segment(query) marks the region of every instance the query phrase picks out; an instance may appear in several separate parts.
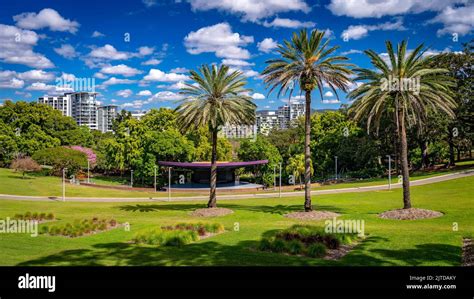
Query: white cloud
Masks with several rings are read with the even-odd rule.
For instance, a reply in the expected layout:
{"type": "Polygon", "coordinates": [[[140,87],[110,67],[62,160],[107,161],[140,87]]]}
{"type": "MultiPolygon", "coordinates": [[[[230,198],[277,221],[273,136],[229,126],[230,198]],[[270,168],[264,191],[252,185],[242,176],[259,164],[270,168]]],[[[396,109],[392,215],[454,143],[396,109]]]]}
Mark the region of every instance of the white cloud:
{"type": "Polygon", "coordinates": [[[454,8],[452,7],[447,7],[438,15],[434,19],[429,22],[432,23],[441,23],[445,26],[443,28],[438,30],[437,33],[440,37],[440,35],[456,33],[461,36],[470,33],[474,28],[474,2],[471,2],[472,4],[468,6],[454,8]]]}
{"type": "Polygon", "coordinates": [[[251,97],[255,100],[260,100],[265,99],[265,96],[263,94],[259,93],[253,93],[251,97]]]}
{"type": "Polygon", "coordinates": [[[170,82],[177,82],[183,80],[187,80],[188,76],[182,74],[172,73],[166,73],[158,69],[151,69],[148,74],[143,79],[146,81],[170,82]]]}
{"type": "Polygon", "coordinates": [[[64,44],[59,48],[54,48],[54,51],[58,54],[68,59],[71,59],[77,56],[77,54],[73,46],[69,44],[64,44]]]}
{"type": "Polygon", "coordinates": [[[375,25],[351,25],[345,30],[341,33],[341,38],[349,40],[351,39],[356,40],[360,39],[367,36],[370,31],[381,30],[386,31],[391,30],[395,30],[402,31],[407,29],[403,26],[403,21],[400,17],[394,22],[387,22],[375,25]]]}
{"type": "Polygon", "coordinates": [[[176,67],[178,68],[174,68],[170,70],[170,72],[175,73],[185,73],[189,72],[189,70],[183,67],[176,67]]]}
{"type": "Polygon", "coordinates": [[[119,65],[103,67],[100,71],[101,73],[106,74],[118,75],[122,75],[127,77],[136,75],[141,73],[143,72],[139,70],[128,66],[123,64],[119,64],[119,65]]]}
{"type": "Polygon", "coordinates": [[[131,57],[130,53],[118,51],[112,45],[108,44],[105,45],[105,46],[93,49],[90,53],[89,56],[96,58],[106,59],[111,60],[125,60],[131,57]]]}
{"type": "Polygon", "coordinates": [[[26,90],[39,91],[54,91],[56,90],[56,86],[54,85],[48,85],[44,83],[40,82],[36,82],[34,83],[33,83],[25,89],[28,89],[26,90]]]}
{"type": "Polygon", "coordinates": [[[94,38],[104,37],[106,35],[98,31],[94,31],[92,35],[90,36],[94,38]]]}
{"type": "Polygon", "coordinates": [[[114,77],[111,77],[111,78],[102,83],[102,86],[116,85],[121,84],[131,84],[136,82],[136,80],[124,79],[118,79],[114,77]]]}
{"type": "Polygon", "coordinates": [[[4,63],[15,64],[20,64],[39,69],[51,68],[55,66],[50,60],[43,55],[33,51],[33,47],[37,44],[39,37],[34,31],[20,29],[14,26],[0,24],[0,61],[4,63]]]}
{"type": "Polygon", "coordinates": [[[122,97],[127,98],[132,95],[133,95],[133,91],[130,89],[123,89],[125,90],[120,90],[116,92],[116,95],[122,97]]]}
{"type": "Polygon", "coordinates": [[[184,83],[184,81],[180,81],[178,82],[177,82],[169,86],[168,89],[173,89],[178,90],[183,88],[187,86],[184,83]]]}
{"type": "Polygon", "coordinates": [[[156,0],[142,0],[142,3],[148,8],[149,8],[156,5],[156,3],[157,5],[156,0]]]}
{"type": "Polygon", "coordinates": [[[153,58],[141,63],[143,65],[157,65],[161,63],[163,61],[161,60],[155,59],[153,58]]]}
{"type": "Polygon", "coordinates": [[[96,73],[92,76],[96,77],[94,78],[105,79],[108,77],[103,74],[99,72],[96,73]]]}
{"type": "Polygon", "coordinates": [[[359,54],[363,53],[363,51],[355,49],[350,49],[350,50],[342,52],[341,51],[341,55],[359,54]]]}
{"type": "Polygon", "coordinates": [[[53,73],[49,73],[42,70],[31,70],[21,73],[19,73],[18,76],[21,79],[27,81],[50,81],[54,79],[55,77],[53,73]]]}
{"type": "Polygon", "coordinates": [[[340,101],[336,99],[332,99],[328,100],[325,99],[321,101],[323,102],[321,103],[326,104],[336,104],[341,103],[340,101]]]}
{"type": "Polygon", "coordinates": [[[275,18],[272,22],[268,22],[266,21],[262,24],[266,27],[274,27],[295,28],[310,28],[315,26],[316,24],[315,23],[310,21],[302,22],[298,20],[296,20],[285,18],[275,18]]]}
{"type": "Polygon", "coordinates": [[[220,23],[215,25],[201,28],[195,32],[191,32],[185,37],[184,42],[188,53],[195,55],[208,52],[214,52],[217,57],[235,59],[246,59],[250,58],[250,53],[242,47],[254,41],[253,36],[245,36],[238,33],[234,33],[228,23],[220,23]]]}
{"type": "Polygon", "coordinates": [[[466,3],[466,0],[432,0],[428,1],[408,0],[391,0],[385,1],[363,0],[352,1],[342,0],[331,0],[331,2],[327,7],[334,15],[341,16],[347,16],[357,18],[363,18],[372,17],[379,18],[385,16],[392,16],[413,13],[420,13],[426,11],[441,11],[446,7],[455,4],[466,3]]]}
{"type": "Polygon", "coordinates": [[[173,101],[180,100],[184,98],[184,96],[178,93],[173,92],[169,91],[161,91],[153,95],[154,96],[150,98],[146,101],[152,102],[153,101],[163,102],[164,101],[173,101]]]}
{"type": "Polygon", "coordinates": [[[150,90],[143,90],[138,93],[136,94],[139,96],[151,96],[152,94],[150,90]]]}
{"type": "Polygon", "coordinates": [[[215,9],[242,16],[244,21],[256,21],[262,18],[270,17],[279,13],[292,11],[294,12],[299,11],[306,12],[310,12],[310,7],[306,4],[304,0],[225,0],[214,1],[204,0],[189,0],[191,6],[194,11],[198,11],[200,10],[205,11],[215,9]]]}
{"type": "Polygon", "coordinates": [[[273,49],[277,48],[278,44],[276,41],[271,38],[266,38],[257,44],[258,49],[263,52],[268,53],[272,51],[273,49]]]}
{"type": "Polygon", "coordinates": [[[67,31],[71,33],[76,33],[80,25],[78,22],[63,18],[56,10],[50,8],[46,8],[41,10],[38,14],[33,12],[29,12],[16,15],[13,18],[17,26],[21,28],[35,30],[44,28],[48,28],[53,31],[59,31],[63,32],[67,31]]]}
{"type": "Polygon", "coordinates": [[[335,95],[330,91],[328,91],[324,93],[324,96],[327,97],[332,97],[335,95]]]}
{"type": "Polygon", "coordinates": [[[223,64],[231,66],[251,66],[255,64],[253,63],[251,63],[244,60],[234,59],[223,59],[222,62],[223,64]]]}
{"type": "Polygon", "coordinates": [[[153,53],[155,49],[156,48],[152,47],[143,46],[138,49],[139,51],[139,56],[145,56],[149,55],[153,53]]]}
{"type": "MultiPolygon", "coordinates": [[[[5,78],[5,79],[1,77],[3,72],[1,70],[0,73],[0,88],[9,89],[16,89],[23,88],[25,82],[22,80],[15,78],[5,78]]],[[[8,72],[10,71],[5,71],[8,72]]]]}

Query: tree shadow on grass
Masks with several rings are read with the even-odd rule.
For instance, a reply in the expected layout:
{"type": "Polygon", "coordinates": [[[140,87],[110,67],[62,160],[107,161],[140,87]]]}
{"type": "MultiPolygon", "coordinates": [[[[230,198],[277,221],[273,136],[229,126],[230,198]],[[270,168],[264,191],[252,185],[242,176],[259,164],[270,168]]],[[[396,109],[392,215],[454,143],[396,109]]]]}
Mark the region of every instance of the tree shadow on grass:
{"type": "MultiPolygon", "coordinates": [[[[166,211],[192,211],[200,208],[204,208],[207,206],[201,203],[191,204],[181,204],[139,204],[118,206],[118,209],[131,212],[143,212],[166,211]]],[[[257,212],[281,215],[293,212],[303,211],[303,206],[298,204],[299,205],[251,205],[233,204],[223,203],[218,206],[236,211],[237,210],[243,210],[253,212],[257,212]]],[[[314,210],[323,210],[332,211],[338,213],[343,213],[342,209],[332,206],[316,206],[314,210]]]]}

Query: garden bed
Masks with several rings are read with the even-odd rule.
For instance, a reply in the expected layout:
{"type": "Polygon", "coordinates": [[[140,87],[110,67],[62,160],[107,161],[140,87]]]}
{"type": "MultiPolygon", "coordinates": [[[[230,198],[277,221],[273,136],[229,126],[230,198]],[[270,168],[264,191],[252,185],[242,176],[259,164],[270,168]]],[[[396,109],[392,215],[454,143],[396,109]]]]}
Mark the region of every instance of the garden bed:
{"type": "Polygon", "coordinates": [[[311,211],[309,212],[294,212],[287,214],[284,215],[284,217],[300,220],[322,220],[331,219],[335,217],[339,217],[341,215],[340,214],[328,211],[311,211]]]}
{"type": "Polygon", "coordinates": [[[304,256],[316,258],[321,258],[331,260],[338,260],[347,254],[358,244],[361,239],[356,233],[326,233],[323,228],[309,225],[294,225],[287,229],[278,231],[271,236],[263,238],[260,242],[259,246],[259,250],[291,255],[304,256]]]}
{"type": "Polygon", "coordinates": [[[192,216],[199,217],[216,217],[228,215],[233,213],[233,211],[229,209],[225,208],[201,208],[203,209],[198,209],[193,211],[190,215],[192,216]]]}
{"type": "Polygon", "coordinates": [[[171,226],[163,226],[160,228],[137,234],[130,243],[139,244],[171,246],[181,246],[207,238],[224,232],[225,230],[222,224],[216,223],[181,223],[171,226]]]}
{"type": "Polygon", "coordinates": [[[462,255],[462,266],[474,266],[474,243],[472,239],[468,238],[464,238],[463,240],[462,255]]]}
{"type": "Polygon", "coordinates": [[[52,213],[46,213],[42,212],[40,213],[36,212],[32,213],[28,211],[29,212],[27,212],[23,214],[14,214],[16,215],[12,218],[16,220],[21,220],[36,221],[39,223],[50,222],[48,221],[53,221],[56,219],[54,214],[52,213]]]}
{"type": "Polygon", "coordinates": [[[100,219],[97,217],[93,217],[95,218],[89,219],[77,220],[71,223],[61,224],[60,225],[42,226],[40,229],[40,233],[44,234],[48,234],[54,236],[63,236],[72,238],[90,235],[95,234],[113,229],[118,227],[121,225],[114,219],[100,219]]]}
{"type": "Polygon", "coordinates": [[[423,209],[415,208],[410,208],[408,209],[399,209],[387,211],[380,214],[379,213],[379,217],[385,219],[408,220],[426,219],[435,218],[443,216],[443,213],[435,211],[423,209]]]}

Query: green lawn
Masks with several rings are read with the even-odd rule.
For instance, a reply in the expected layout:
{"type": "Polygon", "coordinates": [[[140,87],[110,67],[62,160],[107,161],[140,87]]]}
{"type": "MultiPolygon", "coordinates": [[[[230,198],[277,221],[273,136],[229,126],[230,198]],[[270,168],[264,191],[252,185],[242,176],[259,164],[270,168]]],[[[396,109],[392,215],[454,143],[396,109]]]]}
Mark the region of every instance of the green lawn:
{"type": "MultiPolygon", "coordinates": [[[[41,202],[0,200],[0,218],[11,217],[17,213],[32,212],[53,212],[63,222],[89,217],[113,217],[119,221],[131,223],[131,231],[117,229],[95,235],[71,239],[63,237],[41,236],[34,238],[24,234],[0,234],[0,265],[240,265],[355,265],[362,266],[421,265],[425,266],[432,265],[449,266],[460,265],[462,237],[474,234],[473,196],[474,192],[474,176],[460,179],[412,188],[412,200],[415,207],[431,209],[446,213],[442,218],[411,221],[384,220],[377,217],[379,212],[402,207],[401,190],[323,195],[312,197],[316,208],[342,213],[342,219],[364,219],[367,239],[340,261],[333,261],[255,251],[255,246],[262,235],[272,230],[286,228],[297,222],[283,217],[285,213],[302,209],[303,198],[286,198],[231,200],[218,202],[218,206],[233,209],[233,214],[222,217],[204,220],[223,223],[228,231],[223,234],[181,247],[166,247],[138,246],[128,243],[137,232],[158,226],[174,224],[185,221],[203,221],[202,218],[189,217],[189,212],[204,205],[205,201],[141,203],[111,203],[41,202]],[[459,231],[452,231],[454,221],[458,224],[459,231]],[[240,228],[239,232],[233,230],[237,222],[240,228]]],[[[315,225],[324,225],[324,221],[315,221],[315,225]]]]}
{"type": "MultiPolygon", "coordinates": [[[[0,194],[39,196],[53,196],[58,197],[62,196],[62,183],[61,178],[49,176],[31,175],[27,175],[24,180],[21,174],[9,169],[0,168],[0,194]]],[[[66,197],[114,197],[127,198],[136,197],[149,198],[168,197],[167,192],[160,191],[155,192],[124,190],[117,190],[105,188],[82,186],[67,184],[66,193],[66,197]]],[[[313,187],[313,190],[320,190],[370,186],[387,184],[387,178],[375,178],[358,181],[313,187]]],[[[470,161],[458,168],[427,172],[417,172],[410,176],[411,180],[417,180],[467,169],[472,169],[474,165],[474,161],[470,161]]],[[[92,179],[93,183],[104,185],[119,185],[124,182],[119,178],[113,178],[99,177],[92,179]]],[[[209,191],[181,192],[173,191],[171,195],[177,197],[186,196],[207,195],[209,191]]],[[[258,191],[257,193],[270,193],[274,192],[272,187],[264,191],[258,191]]],[[[394,177],[391,182],[396,183],[398,179],[394,177]]],[[[228,192],[222,194],[232,194],[228,192]]],[[[250,193],[256,193],[255,190],[250,193]]]]}

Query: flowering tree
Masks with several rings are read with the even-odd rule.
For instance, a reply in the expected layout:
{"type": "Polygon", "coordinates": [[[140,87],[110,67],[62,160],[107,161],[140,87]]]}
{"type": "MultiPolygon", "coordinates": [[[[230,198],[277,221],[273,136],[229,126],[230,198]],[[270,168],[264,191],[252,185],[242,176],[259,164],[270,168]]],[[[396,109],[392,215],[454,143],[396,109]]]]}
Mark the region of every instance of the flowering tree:
{"type": "Polygon", "coordinates": [[[92,149],[80,146],[67,146],[66,148],[79,151],[87,155],[87,160],[88,160],[91,166],[91,167],[96,165],[97,160],[97,156],[92,149]]]}

